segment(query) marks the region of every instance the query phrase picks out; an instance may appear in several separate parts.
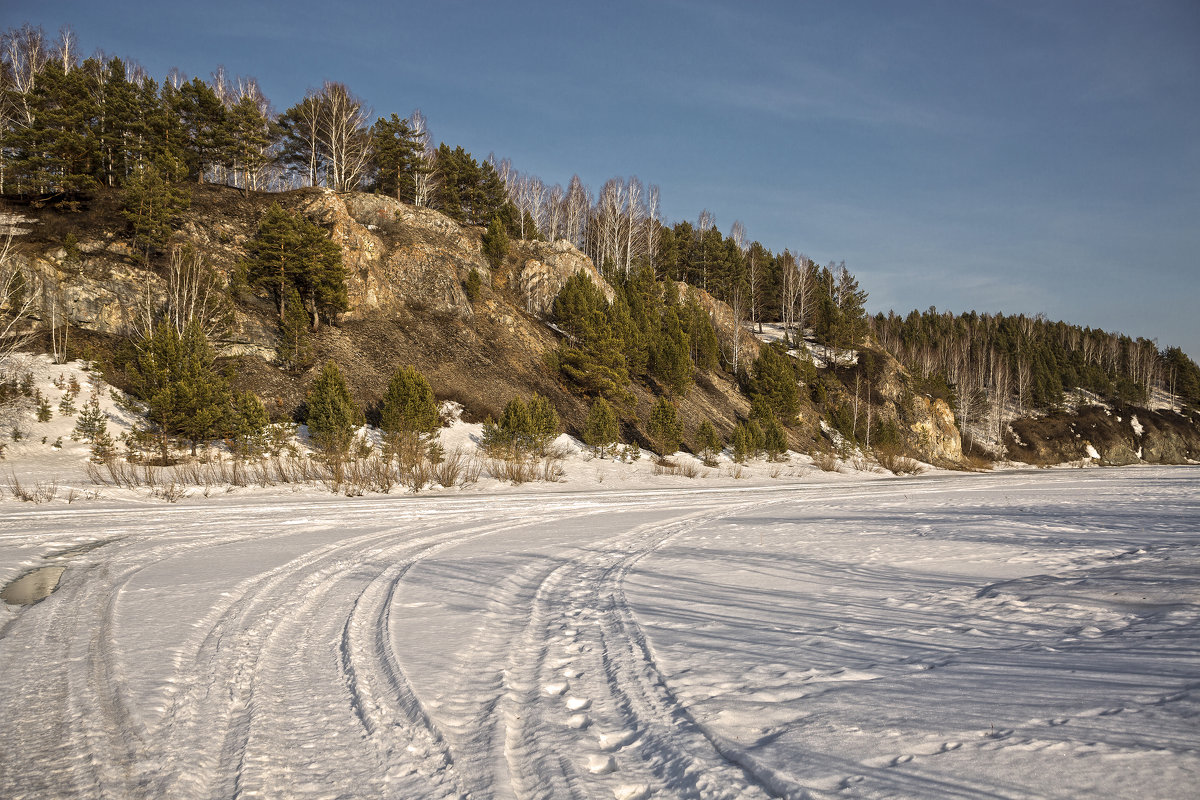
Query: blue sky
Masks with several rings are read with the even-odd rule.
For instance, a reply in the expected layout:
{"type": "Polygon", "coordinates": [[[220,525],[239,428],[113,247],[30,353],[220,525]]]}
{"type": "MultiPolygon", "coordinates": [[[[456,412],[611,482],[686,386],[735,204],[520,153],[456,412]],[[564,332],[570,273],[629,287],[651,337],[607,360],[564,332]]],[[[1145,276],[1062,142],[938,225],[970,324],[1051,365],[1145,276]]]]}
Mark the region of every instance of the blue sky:
{"type": "Polygon", "coordinates": [[[135,58],[159,79],[172,67],[205,78],[221,63],[231,75],[254,75],[280,111],[326,79],[344,81],[381,115],[423,109],[436,140],[511,159],[516,167],[564,185],[575,171],[596,190],[608,177],[634,175],[660,186],[667,219],[693,219],[707,207],[725,232],[736,218],[767,247],[804,252],[821,263],[844,260],[870,293],[869,310],[926,308],[1033,313],[1158,340],[1200,357],[1200,8],[1195,0],[1086,1],[746,2],[663,0],[656,2],[286,2],[18,2],[0,0],[4,28],[27,20],[50,31],[72,24],[84,49],[135,58]]]}

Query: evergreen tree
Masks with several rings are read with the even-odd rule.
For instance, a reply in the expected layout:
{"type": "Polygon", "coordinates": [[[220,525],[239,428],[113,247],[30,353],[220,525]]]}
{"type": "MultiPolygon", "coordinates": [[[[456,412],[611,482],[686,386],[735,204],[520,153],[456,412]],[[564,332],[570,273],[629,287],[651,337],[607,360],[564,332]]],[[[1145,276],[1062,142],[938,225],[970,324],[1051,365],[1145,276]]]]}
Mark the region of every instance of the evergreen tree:
{"type": "Polygon", "coordinates": [[[95,110],[86,82],[86,76],[78,69],[64,70],[60,63],[49,61],[44,66],[32,90],[24,99],[29,109],[29,124],[12,126],[5,136],[4,149],[10,152],[7,181],[20,192],[30,194],[77,193],[94,185],[94,168],[97,161],[97,142],[93,126],[95,110]]]}
{"type": "Polygon", "coordinates": [[[308,426],[310,439],[319,450],[331,458],[338,459],[347,453],[355,430],[361,423],[363,414],[355,402],[339,369],[333,361],[328,361],[308,392],[306,421],[308,426]]]}
{"type": "Polygon", "coordinates": [[[529,432],[532,450],[539,454],[545,454],[549,446],[561,431],[561,423],[558,415],[549,399],[536,392],[532,397],[528,406],[529,410],[530,425],[529,432]]]}
{"type": "Polygon", "coordinates": [[[389,118],[379,118],[370,131],[374,164],[374,187],[376,191],[392,196],[399,200],[410,204],[414,202],[415,174],[425,166],[421,157],[423,145],[409,125],[408,120],[402,119],[393,113],[389,118]]]}
{"type": "Polygon", "coordinates": [[[750,394],[756,399],[760,398],[772,416],[788,422],[794,420],[799,411],[799,401],[798,384],[793,366],[793,359],[773,347],[764,347],[752,365],[750,377],[750,394]]]}
{"type": "Polygon", "coordinates": [[[788,444],[786,432],[781,424],[773,417],[764,422],[763,429],[763,447],[769,460],[777,460],[787,452],[788,444]]]}
{"type": "Polygon", "coordinates": [[[229,410],[230,394],[227,382],[214,368],[214,354],[197,320],[192,320],[181,334],[169,323],[160,323],[140,346],[136,361],[128,370],[133,395],[146,404],[148,418],[154,427],[163,463],[168,459],[168,438],[175,436],[190,439],[193,455],[199,442],[219,437],[229,410]]]}
{"type": "Polygon", "coordinates": [[[602,457],[614,447],[619,440],[619,429],[617,416],[612,406],[603,397],[599,397],[593,402],[588,415],[582,435],[583,441],[587,444],[595,448],[602,457]]]}
{"type": "Polygon", "coordinates": [[[718,340],[709,315],[694,298],[689,298],[684,310],[688,320],[689,354],[695,368],[710,371],[716,369],[718,365],[719,347],[718,340]]]}
{"type": "Polygon", "coordinates": [[[260,398],[251,391],[237,392],[233,399],[233,405],[228,424],[228,434],[233,451],[238,455],[245,458],[258,458],[266,452],[268,445],[267,429],[269,420],[266,409],[260,398]]]}
{"type": "Polygon", "coordinates": [[[230,147],[225,107],[213,89],[197,77],[180,87],[178,94],[178,104],[176,110],[183,134],[182,148],[187,175],[202,184],[208,170],[224,161],[223,157],[230,147]]]}
{"type": "Polygon", "coordinates": [[[705,465],[711,467],[716,466],[716,459],[723,448],[723,443],[715,428],[709,420],[703,420],[697,431],[697,441],[700,455],[705,465]]]}
{"type": "Polygon", "coordinates": [[[648,428],[648,432],[656,447],[661,458],[665,458],[679,449],[682,432],[682,426],[678,419],[678,414],[674,405],[666,397],[659,397],[651,411],[648,428]]]}
{"type": "Polygon", "coordinates": [[[271,145],[277,134],[274,123],[266,116],[255,97],[247,94],[227,110],[225,121],[224,154],[222,159],[234,172],[246,192],[259,187],[259,173],[272,160],[271,145]]]}
{"type": "Polygon", "coordinates": [[[284,305],[284,312],[279,324],[279,335],[276,352],[277,362],[283,369],[298,373],[308,368],[313,362],[310,328],[311,324],[310,319],[294,286],[290,286],[287,300],[284,305]]]}
{"type": "Polygon", "coordinates": [[[560,370],[567,379],[586,393],[603,396],[612,401],[625,403],[631,400],[628,390],[629,377],[625,365],[622,342],[615,329],[613,312],[601,289],[584,274],[577,273],[569,278],[555,300],[553,310],[555,320],[568,336],[559,346],[557,358],[560,370]]]}
{"type": "Polygon", "coordinates": [[[98,398],[93,397],[83,408],[78,417],[71,435],[72,440],[82,440],[91,445],[99,435],[107,430],[107,420],[100,408],[98,398]]]}
{"type": "Polygon", "coordinates": [[[738,463],[744,463],[752,457],[753,451],[752,443],[745,425],[739,422],[735,428],[732,438],[733,460],[738,463]]]}
{"type": "Polygon", "coordinates": [[[421,373],[409,364],[396,370],[389,382],[382,401],[380,428],[388,435],[407,435],[429,437],[439,429],[440,421],[436,401],[429,383],[421,373]]]}
{"type": "Polygon", "coordinates": [[[320,227],[300,216],[293,216],[281,208],[278,203],[273,203],[264,216],[253,239],[247,247],[247,255],[240,265],[250,285],[256,289],[269,291],[274,298],[282,321],[287,315],[287,301],[293,290],[301,297],[316,328],[322,315],[330,319],[348,308],[344,268],[341,258],[341,250],[320,227]]]}
{"type": "Polygon", "coordinates": [[[464,291],[469,301],[473,303],[478,300],[481,292],[481,279],[478,270],[472,269],[464,283],[464,291]]]}
{"type": "Polygon", "coordinates": [[[690,356],[690,338],[682,327],[676,308],[668,308],[663,323],[657,342],[652,346],[650,366],[655,375],[661,380],[669,392],[676,396],[685,396],[693,381],[693,366],[690,356]]]}
{"type": "Polygon", "coordinates": [[[165,155],[137,170],[127,179],[122,198],[122,214],[131,229],[135,245],[147,261],[153,252],[162,250],[166,245],[182,214],[190,205],[190,194],[179,182],[183,176],[182,166],[165,155]]]}
{"type": "Polygon", "coordinates": [[[497,215],[492,220],[482,238],[482,248],[484,256],[495,269],[502,266],[509,251],[509,242],[508,235],[503,224],[497,215]]]}

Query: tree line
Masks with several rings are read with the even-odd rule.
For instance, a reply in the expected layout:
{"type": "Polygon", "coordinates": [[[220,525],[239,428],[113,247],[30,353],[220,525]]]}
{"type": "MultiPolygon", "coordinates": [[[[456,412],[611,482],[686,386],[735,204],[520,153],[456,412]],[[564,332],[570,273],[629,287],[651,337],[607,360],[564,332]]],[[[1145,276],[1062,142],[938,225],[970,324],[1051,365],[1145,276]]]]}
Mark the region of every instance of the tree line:
{"type": "Polygon", "coordinates": [[[973,420],[983,420],[997,435],[1010,418],[1023,415],[1030,409],[1061,405],[1065,392],[1080,389],[1127,404],[1145,404],[1156,389],[1170,393],[1174,402],[1200,405],[1200,368],[1177,347],[1160,351],[1155,342],[1036,316],[968,313],[956,315],[931,308],[924,312],[913,311],[903,317],[891,312],[874,316],[869,322],[875,338],[916,376],[929,391],[937,393],[939,384],[956,405],[961,427],[973,420]]]}

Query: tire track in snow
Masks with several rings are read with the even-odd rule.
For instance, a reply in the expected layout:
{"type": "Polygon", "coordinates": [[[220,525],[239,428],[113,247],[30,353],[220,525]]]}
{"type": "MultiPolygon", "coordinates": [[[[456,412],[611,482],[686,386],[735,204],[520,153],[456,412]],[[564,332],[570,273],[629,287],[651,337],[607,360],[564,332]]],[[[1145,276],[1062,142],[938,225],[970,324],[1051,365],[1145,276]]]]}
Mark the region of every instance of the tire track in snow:
{"type": "Polygon", "coordinates": [[[599,790],[608,796],[638,798],[654,793],[685,797],[722,797],[801,796],[800,788],[746,758],[742,751],[699,725],[666,686],[620,586],[631,566],[676,536],[723,517],[762,505],[762,500],[691,513],[671,520],[648,523],[596,546],[594,551],[555,568],[540,584],[529,607],[525,628],[509,655],[500,710],[506,727],[504,750],[514,796],[521,798],[592,796],[599,790]]]}
{"type": "MultiPolygon", "coordinates": [[[[324,690],[325,708],[337,708],[336,720],[321,719],[322,726],[338,724],[338,743],[366,738],[372,745],[374,763],[361,765],[354,784],[356,792],[399,797],[438,792],[448,797],[468,794],[445,739],[419,701],[395,655],[388,630],[391,601],[400,580],[413,564],[447,547],[513,530],[526,522],[495,522],[463,528],[461,519],[453,526],[443,522],[425,529],[435,532],[398,542],[392,529],[334,543],[243,582],[225,605],[200,627],[206,632],[196,651],[197,674],[214,679],[178,699],[169,717],[179,720],[163,739],[173,742],[175,769],[161,785],[161,794],[175,796],[230,796],[253,793],[261,784],[265,792],[292,784],[316,787],[316,782],[292,775],[274,758],[255,759],[251,746],[257,739],[268,754],[279,731],[297,728],[295,707],[305,711],[314,705],[314,689],[324,690]],[[280,680],[279,666],[295,659],[300,669],[321,659],[328,642],[315,624],[334,622],[338,679],[331,682],[328,666],[300,681],[280,680]],[[296,704],[280,704],[275,698],[279,692],[295,692],[296,704]],[[225,733],[219,749],[213,745],[213,727],[225,733]],[[264,684],[272,689],[265,696],[257,690],[264,684]],[[345,608],[323,608],[341,602],[345,608]]],[[[341,767],[362,759],[361,749],[351,749],[338,758],[322,758],[341,767]]]]}
{"type": "MultiPolygon", "coordinates": [[[[274,568],[241,581],[198,627],[200,641],[185,649],[193,655],[179,660],[193,665],[192,681],[185,674],[176,679],[189,687],[174,700],[165,720],[161,738],[170,748],[164,755],[168,767],[160,784],[160,796],[202,797],[235,795],[239,789],[255,706],[256,673],[268,639],[285,618],[302,619],[327,598],[340,579],[362,567],[364,560],[393,553],[420,549],[431,541],[427,531],[443,528],[446,523],[438,521],[406,534],[404,540],[396,543],[397,531],[391,527],[340,540],[308,552],[274,568]],[[369,549],[381,542],[384,548],[369,549]]],[[[459,532],[453,528],[440,536],[456,536],[459,532]]],[[[299,644],[316,632],[305,632],[299,644]]]]}
{"type": "Polygon", "coordinates": [[[126,706],[127,688],[115,649],[116,615],[122,589],[141,571],[165,559],[188,552],[216,547],[241,539],[244,533],[183,541],[169,540],[146,551],[137,550],[158,533],[154,528],[148,533],[107,543],[100,554],[92,551],[68,567],[56,592],[46,602],[27,609],[5,628],[4,644],[19,637],[23,649],[36,653],[36,661],[27,660],[20,651],[0,660],[7,687],[20,686],[25,696],[5,706],[7,758],[34,770],[0,772],[0,794],[17,795],[47,779],[51,797],[61,796],[64,784],[77,786],[79,796],[128,797],[144,794],[154,760],[146,755],[150,738],[143,722],[126,706]],[[63,703],[63,713],[54,716],[53,746],[23,758],[20,745],[38,743],[28,732],[44,729],[44,697],[63,703]],[[120,568],[124,558],[136,559],[136,563],[120,568]],[[103,564],[87,563],[101,557],[103,564]]]}

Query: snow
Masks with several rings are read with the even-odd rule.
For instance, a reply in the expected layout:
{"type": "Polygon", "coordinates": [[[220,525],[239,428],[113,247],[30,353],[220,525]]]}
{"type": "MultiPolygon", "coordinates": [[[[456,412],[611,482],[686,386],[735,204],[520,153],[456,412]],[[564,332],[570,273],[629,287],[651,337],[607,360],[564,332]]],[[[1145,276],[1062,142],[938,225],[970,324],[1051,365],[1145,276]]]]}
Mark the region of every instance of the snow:
{"type": "MultiPolygon", "coordinates": [[[[800,340],[798,349],[788,350],[788,355],[799,358],[801,351],[819,368],[826,368],[830,366],[851,366],[858,363],[858,350],[844,349],[816,344],[806,338],[812,331],[806,330],[800,340]]],[[[760,323],[761,333],[747,322],[747,328],[756,338],[765,343],[783,342],[785,336],[785,326],[781,323],[760,323]]],[[[789,340],[795,345],[795,331],[793,331],[789,340]]]]}
{"type": "Polygon", "coordinates": [[[1137,418],[1137,415],[1131,415],[1130,423],[1135,435],[1140,437],[1144,432],[1144,427],[1137,418]]]}
{"type": "Polygon", "coordinates": [[[0,610],[0,729],[5,741],[0,797],[365,797],[1189,797],[1200,765],[1200,473],[1193,467],[925,475],[906,479],[816,473],[798,481],[632,478],[509,487],[350,499],[320,492],[246,492],[167,503],[116,493],[81,504],[0,502],[0,584],[36,566],[66,565],[58,589],[39,604],[0,610]]]}

